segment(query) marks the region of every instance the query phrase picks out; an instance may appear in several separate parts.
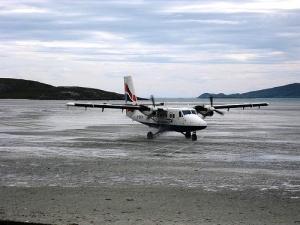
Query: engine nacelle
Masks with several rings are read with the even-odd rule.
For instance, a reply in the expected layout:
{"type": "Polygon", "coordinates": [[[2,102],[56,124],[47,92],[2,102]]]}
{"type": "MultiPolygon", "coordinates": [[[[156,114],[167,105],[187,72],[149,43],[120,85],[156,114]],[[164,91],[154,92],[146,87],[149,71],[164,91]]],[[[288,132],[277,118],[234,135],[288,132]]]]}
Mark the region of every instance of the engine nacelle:
{"type": "Polygon", "coordinates": [[[205,115],[206,116],[210,116],[210,117],[214,115],[214,111],[210,111],[210,110],[206,112],[205,115]]]}
{"type": "Polygon", "coordinates": [[[197,113],[198,113],[205,117],[210,116],[210,117],[214,115],[214,109],[215,111],[214,107],[208,106],[203,106],[199,105],[194,107],[196,109],[197,113]]]}

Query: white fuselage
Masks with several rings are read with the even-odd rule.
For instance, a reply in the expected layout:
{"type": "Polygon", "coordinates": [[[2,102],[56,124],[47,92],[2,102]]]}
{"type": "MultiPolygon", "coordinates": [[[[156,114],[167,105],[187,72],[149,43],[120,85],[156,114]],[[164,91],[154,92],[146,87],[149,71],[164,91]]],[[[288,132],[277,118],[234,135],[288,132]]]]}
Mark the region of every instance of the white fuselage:
{"type": "Polygon", "coordinates": [[[207,123],[200,117],[196,113],[195,109],[191,108],[178,108],[160,107],[156,107],[155,113],[151,115],[151,111],[142,112],[138,110],[132,110],[134,111],[127,110],[126,115],[135,121],[139,122],[148,126],[171,131],[183,132],[187,132],[199,130],[207,128],[207,123]]]}

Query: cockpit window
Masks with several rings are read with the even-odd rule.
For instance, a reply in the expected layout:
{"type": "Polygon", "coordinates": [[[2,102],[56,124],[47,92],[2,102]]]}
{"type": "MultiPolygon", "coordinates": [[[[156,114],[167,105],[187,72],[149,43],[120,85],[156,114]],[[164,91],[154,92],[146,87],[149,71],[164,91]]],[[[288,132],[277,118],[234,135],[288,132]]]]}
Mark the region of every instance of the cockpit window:
{"type": "Polygon", "coordinates": [[[196,114],[196,111],[195,110],[191,110],[192,114],[196,114]]]}
{"type": "Polygon", "coordinates": [[[189,110],[182,110],[184,116],[185,115],[191,114],[191,111],[189,110]]]}

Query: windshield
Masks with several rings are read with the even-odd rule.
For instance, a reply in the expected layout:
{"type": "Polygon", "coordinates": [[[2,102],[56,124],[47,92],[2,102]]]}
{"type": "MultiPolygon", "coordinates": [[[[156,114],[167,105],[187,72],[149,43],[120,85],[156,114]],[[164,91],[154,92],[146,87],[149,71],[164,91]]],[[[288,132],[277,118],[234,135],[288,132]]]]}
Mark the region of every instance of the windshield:
{"type": "Polygon", "coordinates": [[[187,115],[192,113],[191,112],[190,110],[182,110],[183,115],[187,115]]]}

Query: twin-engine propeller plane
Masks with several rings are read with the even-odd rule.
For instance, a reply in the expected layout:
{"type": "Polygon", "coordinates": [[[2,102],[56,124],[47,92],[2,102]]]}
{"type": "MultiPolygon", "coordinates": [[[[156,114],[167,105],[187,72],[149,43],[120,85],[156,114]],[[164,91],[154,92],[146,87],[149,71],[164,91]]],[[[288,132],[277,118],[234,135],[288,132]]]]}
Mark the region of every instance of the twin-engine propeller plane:
{"type": "Polygon", "coordinates": [[[197,105],[193,107],[167,107],[162,103],[156,104],[153,96],[151,96],[152,104],[139,104],[135,92],[131,76],[124,76],[125,100],[125,104],[109,104],[105,103],[101,104],[85,103],[69,102],[66,106],[71,106],[88,108],[101,108],[103,111],[105,108],[126,110],[126,115],[133,120],[141,123],[150,127],[156,128],[157,132],[153,134],[150,130],[147,134],[147,139],[152,139],[161,133],[171,131],[179,132],[185,135],[186,138],[190,138],[194,141],[197,140],[196,130],[201,130],[207,128],[207,123],[203,120],[208,116],[212,116],[216,113],[223,115],[224,113],[218,109],[242,108],[268,106],[268,103],[258,103],[236,104],[214,105],[212,96],[210,99],[210,105],[197,105]]]}

